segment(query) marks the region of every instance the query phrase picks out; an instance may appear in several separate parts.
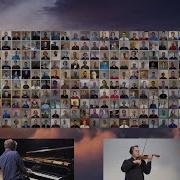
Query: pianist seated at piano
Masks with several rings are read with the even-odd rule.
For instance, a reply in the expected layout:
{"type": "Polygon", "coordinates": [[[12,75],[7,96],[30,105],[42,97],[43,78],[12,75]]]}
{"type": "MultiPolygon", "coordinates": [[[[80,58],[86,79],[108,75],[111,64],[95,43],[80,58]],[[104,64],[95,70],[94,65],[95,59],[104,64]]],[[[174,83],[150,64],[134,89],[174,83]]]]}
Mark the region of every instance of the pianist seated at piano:
{"type": "Polygon", "coordinates": [[[25,167],[22,159],[18,152],[16,150],[17,146],[17,142],[11,139],[9,139],[5,141],[4,144],[5,151],[4,152],[0,157],[0,167],[3,171],[3,179],[6,180],[12,179],[15,180],[28,180],[30,179],[26,176],[30,173],[31,173],[31,170],[30,170],[25,167]]]}
{"type": "Polygon", "coordinates": [[[48,140],[44,139],[43,140],[37,139],[30,140],[18,139],[15,141],[10,139],[3,141],[4,145],[4,149],[0,149],[0,179],[7,180],[74,180],[74,140],[70,139],[52,139],[48,140]],[[18,143],[18,151],[16,150],[18,143]]]}

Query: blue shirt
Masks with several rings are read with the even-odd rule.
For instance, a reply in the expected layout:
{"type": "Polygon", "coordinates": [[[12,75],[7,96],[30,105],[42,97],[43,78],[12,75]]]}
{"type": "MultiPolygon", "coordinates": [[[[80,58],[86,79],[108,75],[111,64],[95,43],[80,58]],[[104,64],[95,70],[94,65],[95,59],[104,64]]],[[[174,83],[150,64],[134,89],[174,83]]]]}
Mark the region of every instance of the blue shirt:
{"type": "Polygon", "coordinates": [[[172,128],[177,128],[177,125],[173,123],[172,123],[167,127],[172,128]]]}
{"type": "Polygon", "coordinates": [[[4,112],[3,114],[3,118],[10,118],[10,114],[8,112],[4,112]]]}
{"type": "Polygon", "coordinates": [[[100,69],[108,70],[109,68],[108,64],[101,64],[100,67],[100,69]]]}
{"type": "Polygon", "coordinates": [[[17,55],[12,56],[12,60],[20,60],[20,59],[19,55],[15,54],[17,55]]]}
{"type": "Polygon", "coordinates": [[[148,39],[151,41],[157,41],[159,39],[155,36],[152,36],[148,39]]]}
{"type": "Polygon", "coordinates": [[[24,166],[23,162],[18,152],[17,151],[13,151],[9,150],[10,151],[5,151],[0,157],[0,168],[2,169],[3,175],[3,180],[19,180],[17,179],[23,178],[23,174],[27,171],[26,170],[24,166]]]}

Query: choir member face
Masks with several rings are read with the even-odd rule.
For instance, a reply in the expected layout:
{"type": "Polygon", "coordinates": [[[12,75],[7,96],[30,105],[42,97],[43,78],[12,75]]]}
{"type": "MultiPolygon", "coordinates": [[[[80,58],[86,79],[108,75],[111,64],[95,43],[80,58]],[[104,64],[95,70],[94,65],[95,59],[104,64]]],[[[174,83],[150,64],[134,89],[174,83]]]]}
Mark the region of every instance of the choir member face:
{"type": "Polygon", "coordinates": [[[155,87],[155,81],[152,81],[151,84],[152,87],[155,87]]]}
{"type": "Polygon", "coordinates": [[[57,120],[54,120],[54,125],[57,125],[57,120]]]}
{"type": "Polygon", "coordinates": [[[126,115],[126,110],[122,110],[122,116],[125,117],[126,115]]]}
{"type": "Polygon", "coordinates": [[[73,93],[73,96],[77,96],[77,92],[75,90],[73,93]]]}
{"type": "Polygon", "coordinates": [[[133,34],[133,38],[136,38],[136,35],[138,34],[134,33],[133,34]]]}
{"type": "Polygon", "coordinates": [[[34,121],[34,125],[37,125],[38,123],[36,119],[34,121]]]}
{"type": "Polygon", "coordinates": [[[142,122],[143,125],[146,125],[146,121],[144,119],[142,122]]]}
{"type": "Polygon", "coordinates": [[[85,120],[83,121],[83,125],[87,126],[85,125],[87,125],[87,121],[85,120]]]}
{"type": "Polygon", "coordinates": [[[102,32],[102,37],[105,38],[106,38],[106,32],[102,32]]]}
{"type": "Polygon", "coordinates": [[[141,32],[143,33],[141,35],[143,39],[145,36],[145,32],[141,32]]]}
{"type": "Polygon", "coordinates": [[[165,125],[166,123],[166,121],[164,120],[162,120],[162,124],[165,125]]]}
{"type": "Polygon", "coordinates": [[[28,122],[26,121],[24,121],[24,126],[27,126],[28,124],[28,122]]]}
{"type": "Polygon", "coordinates": [[[115,37],[115,32],[111,32],[111,37],[115,37]]]}
{"type": "Polygon", "coordinates": [[[44,47],[47,47],[47,42],[45,40],[44,45],[44,47]]]}
{"type": "Polygon", "coordinates": [[[83,101],[83,105],[86,105],[86,101],[83,101]]]}
{"type": "Polygon", "coordinates": [[[175,32],[171,32],[171,37],[174,38],[175,36],[175,32]]]}
{"type": "Polygon", "coordinates": [[[45,120],[44,123],[46,125],[48,125],[48,120],[45,120]]]}
{"type": "Polygon", "coordinates": [[[105,80],[102,81],[103,86],[106,86],[107,84],[105,80]]]}
{"type": "Polygon", "coordinates": [[[75,119],[74,121],[74,125],[78,125],[77,121],[75,119]]]}
{"type": "Polygon", "coordinates": [[[4,36],[8,36],[8,32],[4,32],[4,36]]]}
{"type": "Polygon", "coordinates": [[[58,71],[54,70],[53,75],[56,76],[57,76],[57,72],[58,71]]]}
{"type": "Polygon", "coordinates": [[[83,73],[83,77],[86,78],[87,76],[87,71],[84,71],[83,73]]]}
{"type": "Polygon", "coordinates": [[[122,34],[123,39],[124,38],[126,37],[126,33],[124,31],[122,34]]]}
{"type": "Polygon", "coordinates": [[[117,95],[117,91],[115,89],[114,91],[114,95],[117,95]]]}
{"type": "Polygon", "coordinates": [[[96,109],[93,109],[93,114],[96,114],[96,109]]]}

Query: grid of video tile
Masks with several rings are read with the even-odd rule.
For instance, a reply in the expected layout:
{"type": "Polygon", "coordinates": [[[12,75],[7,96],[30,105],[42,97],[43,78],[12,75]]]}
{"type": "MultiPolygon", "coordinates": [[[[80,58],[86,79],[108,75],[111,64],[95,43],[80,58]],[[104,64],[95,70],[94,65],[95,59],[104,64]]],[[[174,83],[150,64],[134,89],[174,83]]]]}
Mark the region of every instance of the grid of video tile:
{"type": "Polygon", "coordinates": [[[1,49],[0,54],[1,59],[0,64],[0,86],[1,90],[0,95],[0,124],[2,128],[110,128],[176,128],[180,127],[180,81],[180,73],[179,69],[180,65],[180,32],[176,31],[66,31],[51,32],[47,31],[5,31],[0,33],[0,45],[1,49]]]}

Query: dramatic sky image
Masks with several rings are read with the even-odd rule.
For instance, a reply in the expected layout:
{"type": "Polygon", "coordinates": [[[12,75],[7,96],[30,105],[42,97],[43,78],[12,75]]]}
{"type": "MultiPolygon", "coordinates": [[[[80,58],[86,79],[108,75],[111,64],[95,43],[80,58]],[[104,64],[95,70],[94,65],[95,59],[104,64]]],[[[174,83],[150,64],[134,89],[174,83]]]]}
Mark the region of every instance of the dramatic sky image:
{"type": "Polygon", "coordinates": [[[105,0],[101,1],[93,0],[89,1],[79,0],[30,0],[26,1],[22,0],[0,0],[0,22],[1,26],[0,29],[7,30],[7,29],[12,30],[28,30],[32,29],[47,30],[97,30],[108,29],[113,30],[115,29],[122,30],[175,30],[180,29],[179,16],[180,18],[180,10],[179,12],[180,1],[174,0],[167,2],[160,0],[156,1],[156,0],[147,1],[141,0],[134,0],[136,1],[128,0],[125,1],[121,0],[105,0]]]}
{"type": "MultiPolygon", "coordinates": [[[[166,2],[163,0],[153,0],[149,1],[141,0],[100,0],[102,1],[94,0],[87,1],[81,0],[4,0],[0,0],[0,31],[11,31],[24,30],[29,31],[38,30],[42,31],[83,30],[115,30],[120,31],[125,30],[129,31],[134,30],[180,30],[180,23],[179,19],[180,15],[180,0],[173,0],[166,2]]],[[[57,139],[70,138],[75,140],[75,180],[103,180],[103,143],[104,139],[113,138],[164,138],[171,138],[180,140],[180,130],[160,129],[88,129],[10,129],[0,129],[0,138],[15,138],[25,139],[29,138],[42,139],[57,139]]],[[[166,154],[170,156],[172,154],[166,154]]]]}

